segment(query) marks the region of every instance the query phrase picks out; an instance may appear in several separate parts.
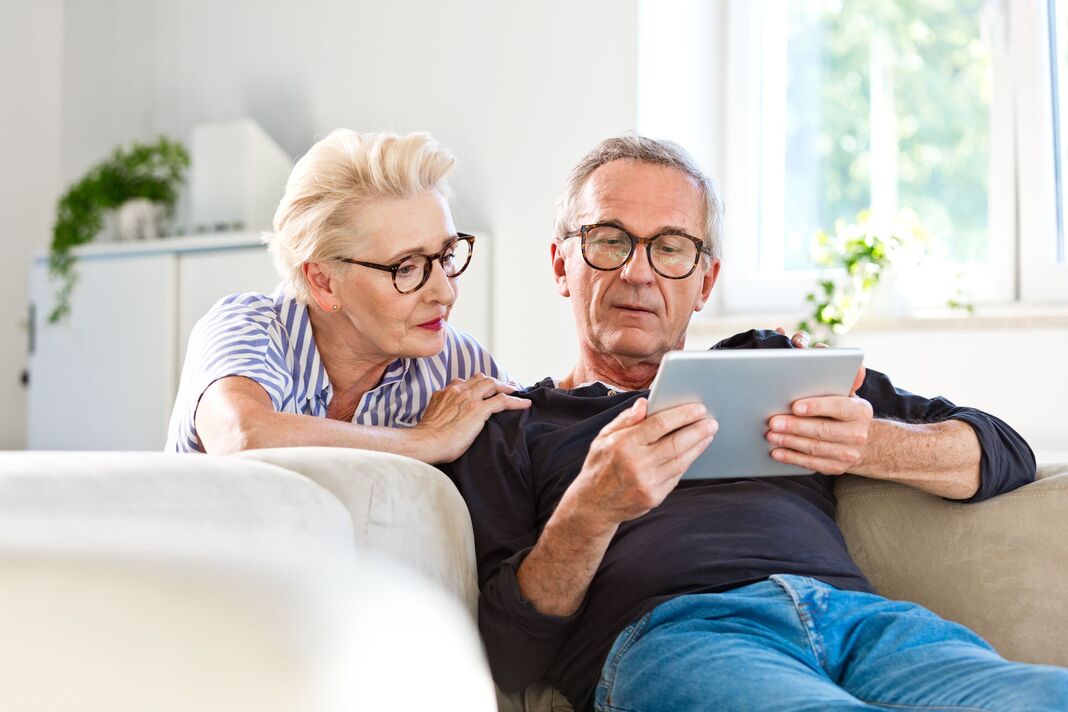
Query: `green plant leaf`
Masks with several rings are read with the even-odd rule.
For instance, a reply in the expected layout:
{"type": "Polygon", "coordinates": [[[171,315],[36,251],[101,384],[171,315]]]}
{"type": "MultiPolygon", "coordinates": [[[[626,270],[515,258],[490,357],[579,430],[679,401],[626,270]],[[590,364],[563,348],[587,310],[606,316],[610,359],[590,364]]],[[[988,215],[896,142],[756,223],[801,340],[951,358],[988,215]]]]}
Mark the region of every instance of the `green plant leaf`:
{"type": "Polygon", "coordinates": [[[126,148],[116,148],[108,159],[94,166],[58,200],[49,259],[49,273],[59,282],[55,306],[48,316],[49,323],[56,323],[71,311],[69,301],[76,279],[70,250],[93,240],[103,227],[105,215],[132,198],[145,198],[164,205],[168,217],[172,217],[180,186],[191,161],[182,143],[160,136],[154,144],[135,143],[126,148]]]}

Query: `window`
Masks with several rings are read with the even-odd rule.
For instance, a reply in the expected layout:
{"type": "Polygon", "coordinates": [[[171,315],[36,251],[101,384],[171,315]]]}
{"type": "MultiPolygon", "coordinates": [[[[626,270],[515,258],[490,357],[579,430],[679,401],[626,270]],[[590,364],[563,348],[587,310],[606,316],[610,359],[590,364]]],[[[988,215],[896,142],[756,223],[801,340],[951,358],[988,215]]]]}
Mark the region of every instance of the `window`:
{"type": "Polygon", "coordinates": [[[809,267],[810,238],[820,229],[829,230],[839,219],[852,220],[862,209],[892,215],[902,206],[912,208],[954,263],[987,260],[991,77],[989,47],[982,41],[980,23],[983,0],[961,0],[939,3],[891,3],[879,0],[790,0],[782,15],[785,55],[764,66],[765,90],[785,94],[785,112],[762,115],[764,135],[785,134],[783,157],[763,179],[763,184],[781,183],[782,222],[764,240],[784,240],[781,259],[783,268],[809,267]]]}
{"type": "Polygon", "coordinates": [[[912,306],[938,306],[961,294],[974,303],[1005,303],[1020,299],[1035,301],[1068,298],[1065,258],[1068,206],[1068,2],[1058,0],[722,0],[718,17],[710,17],[706,2],[642,2],[639,71],[649,78],[649,58],[688,56],[678,47],[703,30],[706,43],[724,48],[718,81],[709,81],[682,62],[654,73],[660,81],[656,93],[639,89],[639,130],[675,137],[687,146],[702,143],[690,126],[657,122],[647,99],[671,106],[676,115],[706,105],[693,95],[712,96],[720,112],[708,129],[721,132],[722,147],[711,168],[721,183],[728,209],[721,307],[732,312],[797,309],[820,273],[811,256],[817,231],[832,231],[837,220],[853,221],[864,208],[887,217],[904,208],[913,211],[929,236],[927,254],[903,284],[912,306]],[[643,23],[667,4],[681,33],[667,34],[658,48],[643,23]],[[679,25],[680,8],[689,7],[690,21],[679,25]]]}
{"type": "Polygon", "coordinates": [[[852,222],[863,209],[889,219],[904,207],[914,212],[929,236],[928,254],[909,282],[913,305],[936,305],[960,290],[976,301],[1006,301],[1014,297],[1011,239],[1004,229],[996,196],[1011,192],[1011,182],[995,173],[994,134],[1000,127],[994,108],[994,58],[987,0],[947,0],[938,3],[868,0],[766,0],[728,4],[728,66],[743,68],[728,115],[728,127],[745,135],[727,161],[727,183],[732,194],[740,177],[757,195],[731,217],[732,237],[747,236],[728,245],[735,279],[726,271],[728,309],[740,311],[796,305],[814,281],[812,251],[817,231],[832,231],[838,220],[852,222]],[[750,169],[745,154],[759,156],[750,169]]]}

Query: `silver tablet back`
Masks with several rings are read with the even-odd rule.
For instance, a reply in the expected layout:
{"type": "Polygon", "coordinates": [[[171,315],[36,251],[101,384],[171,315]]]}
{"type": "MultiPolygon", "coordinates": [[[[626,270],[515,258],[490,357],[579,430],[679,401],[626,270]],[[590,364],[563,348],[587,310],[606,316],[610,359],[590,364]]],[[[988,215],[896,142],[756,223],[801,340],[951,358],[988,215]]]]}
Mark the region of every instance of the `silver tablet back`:
{"type": "Polygon", "coordinates": [[[790,413],[790,405],[800,398],[831,395],[847,395],[863,359],[861,349],[741,349],[717,351],[674,351],[666,354],[651,387],[649,413],[687,403],[704,402],[709,412],[719,423],[719,430],[712,443],[690,467],[682,479],[698,479],[813,474],[808,470],[776,461],[769,455],[772,447],[765,437],[771,415],[790,413]]]}

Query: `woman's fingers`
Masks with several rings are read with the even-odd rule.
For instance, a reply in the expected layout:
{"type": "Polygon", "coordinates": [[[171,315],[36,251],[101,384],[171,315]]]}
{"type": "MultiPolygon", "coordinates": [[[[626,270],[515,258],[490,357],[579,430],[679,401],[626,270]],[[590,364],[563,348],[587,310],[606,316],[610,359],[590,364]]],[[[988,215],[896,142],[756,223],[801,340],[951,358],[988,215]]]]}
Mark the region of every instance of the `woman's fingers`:
{"type": "Polygon", "coordinates": [[[516,387],[512,384],[504,382],[482,374],[478,374],[467,381],[466,393],[475,398],[482,399],[486,399],[501,393],[510,393],[516,390],[516,387]]]}
{"type": "Polygon", "coordinates": [[[483,401],[483,420],[487,419],[491,414],[507,410],[523,410],[528,408],[533,404],[530,400],[501,393],[483,401]]]}

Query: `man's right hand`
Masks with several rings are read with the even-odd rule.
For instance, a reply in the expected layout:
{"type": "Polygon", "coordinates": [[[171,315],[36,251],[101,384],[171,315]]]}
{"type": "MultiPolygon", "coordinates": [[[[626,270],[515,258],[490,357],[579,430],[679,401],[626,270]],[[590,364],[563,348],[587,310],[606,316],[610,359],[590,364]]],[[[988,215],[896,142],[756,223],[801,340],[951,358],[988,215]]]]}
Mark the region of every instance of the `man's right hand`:
{"type": "Polygon", "coordinates": [[[660,504],[675,487],[690,465],[709,445],[718,429],[718,423],[709,417],[703,404],[687,404],[662,411],[647,417],[647,399],[639,397],[634,404],[605,426],[593,441],[583,467],[568,493],[575,498],[571,503],[585,512],[587,518],[612,528],[643,515],[660,504]]]}

